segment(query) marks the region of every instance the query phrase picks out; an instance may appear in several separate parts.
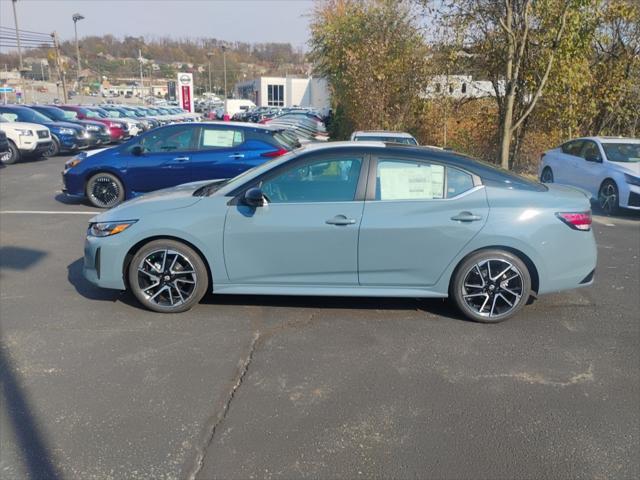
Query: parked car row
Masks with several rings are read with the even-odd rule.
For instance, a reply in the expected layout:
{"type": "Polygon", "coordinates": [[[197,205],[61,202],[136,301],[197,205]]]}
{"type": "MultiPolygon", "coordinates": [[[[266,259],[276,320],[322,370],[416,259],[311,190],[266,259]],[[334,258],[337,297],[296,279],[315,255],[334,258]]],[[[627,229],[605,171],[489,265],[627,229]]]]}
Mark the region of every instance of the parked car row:
{"type": "Polygon", "coordinates": [[[74,153],[85,148],[102,146],[121,142],[162,125],[196,121],[200,119],[200,115],[188,113],[177,107],[170,106],[158,107],[149,107],[109,104],[97,105],[0,105],[0,116],[3,120],[0,129],[4,130],[8,140],[8,150],[0,155],[0,161],[7,164],[14,163],[24,157],[54,156],[60,153],[74,153]],[[47,137],[43,137],[37,142],[33,142],[29,133],[15,133],[19,131],[47,133],[47,137]],[[29,126],[7,125],[15,122],[29,126]]]}

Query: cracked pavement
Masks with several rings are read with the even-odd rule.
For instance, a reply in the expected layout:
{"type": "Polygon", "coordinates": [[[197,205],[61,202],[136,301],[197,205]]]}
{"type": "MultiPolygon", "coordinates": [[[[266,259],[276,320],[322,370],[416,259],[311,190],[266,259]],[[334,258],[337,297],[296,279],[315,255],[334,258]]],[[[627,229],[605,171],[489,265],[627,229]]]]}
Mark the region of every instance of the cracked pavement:
{"type": "Polygon", "coordinates": [[[514,319],[494,326],[466,322],[445,302],[416,300],[235,296],[208,297],[193,311],[167,317],[142,310],[129,295],[93,288],[81,278],[82,243],[88,215],[69,213],[93,209],[55,200],[64,157],[0,168],[0,371],[3,387],[0,408],[0,476],[4,479],[45,478],[78,479],[152,478],[156,479],[341,478],[367,477],[468,479],[491,478],[639,478],[640,470],[640,214],[614,218],[597,217],[594,226],[600,258],[594,287],[542,297],[514,319]],[[15,210],[59,211],[65,215],[8,214],[15,210]]]}

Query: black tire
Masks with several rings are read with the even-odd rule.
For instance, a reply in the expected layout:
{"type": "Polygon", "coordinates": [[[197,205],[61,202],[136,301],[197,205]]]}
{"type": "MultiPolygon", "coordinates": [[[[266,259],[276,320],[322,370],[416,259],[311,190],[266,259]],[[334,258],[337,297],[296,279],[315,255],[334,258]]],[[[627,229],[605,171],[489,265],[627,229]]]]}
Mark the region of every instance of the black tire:
{"type": "Polygon", "coordinates": [[[616,183],[612,180],[605,180],[600,187],[598,195],[598,204],[601,210],[608,216],[616,215],[620,212],[619,201],[619,191],[616,183]]]}
{"type": "Polygon", "coordinates": [[[204,262],[198,253],[182,242],[166,239],[161,239],[147,243],[137,251],[129,265],[127,276],[130,289],[139,302],[146,308],[156,312],[167,313],[179,313],[189,310],[201,300],[207,291],[209,284],[207,269],[204,262]],[[155,287],[155,282],[162,282],[155,287]],[[141,267],[145,272],[141,272],[141,267]]]}
{"type": "Polygon", "coordinates": [[[87,182],[85,192],[87,198],[92,205],[99,208],[111,208],[124,201],[125,195],[125,190],[123,185],[119,178],[112,174],[105,172],[94,174],[87,182]]]}
{"type": "Polygon", "coordinates": [[[47,157],[52,157],[58,155],[60,152],[60,144],[58,139],[54,136],[52,136],[51,146],[44,152],[42,156],[47,157]]]}
{"type": "Polygon", "coordinates": [[[541,183],[552,183],[554,182],[554,178],[553,173],[550,167],[545,167],[542,172],[541,175],[540,179],[541,183]]]}
{"type": "Polygon", "coordinates": [[[476,252],[464,260],[457,268],[451,281],[449,294],[465,317],[477,322],[488,323],[497,323],[505,320],[515,315],[528,302],[531,292],[531,278],[529,270],[523,261],[516,255],[508,251],[497,249],[488,249],[476,252]],[[512,267],[506,271],[507,266],[512,267]],[[487,261],[489,266],[487,271],[487,261]]]}
{"type": "Polygon", "coordinates": [[[8,152],[0,154],[0,162],[6,165],[13,164],[21,159],[21,155],[19,150],[15,144],[12,140],[8,140],[8,152]]]}

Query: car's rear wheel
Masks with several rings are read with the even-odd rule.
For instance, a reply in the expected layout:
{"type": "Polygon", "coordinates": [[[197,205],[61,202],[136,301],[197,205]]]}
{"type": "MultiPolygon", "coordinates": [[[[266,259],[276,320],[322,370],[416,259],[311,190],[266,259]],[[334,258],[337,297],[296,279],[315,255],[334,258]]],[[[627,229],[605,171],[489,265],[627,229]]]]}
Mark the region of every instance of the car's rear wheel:
{"type": "Polygon", "coordinates": [[[611,180],[607,180],[601,185],[598,196],[598,203],[603,212],[609,216],[617,214],[619,211],[619,195],[617,185],[611,180]]]}
{"type": "Polygon", "coordinates": [[[110,208],[116,206],[124,200],[125,192],[122,182],[113,174],[103,172],[92,176],[87,183],[86,188],[86,195],[92,205],[99,208],[110,208]]]}
{"type": "Polygon", "coordinates": [[[485,323],[497,323],[512,317],[525,305],[529,298],[531,290],[531,278],[527,267],[521,259],[513,253],[504,250],[492,249],[480,251],[472,255],[457,267],[451,286],[450,294],[458,307],[465,316],[472,320],[485,323]]]}
{"type": "Polygon", "coordinates": [[[553,173],[550,167],[545,167],[542,172],[540,179],[542,183],[553,183],[554,180],[553,173]]]}
{"type": "Polygon", "coordinates": [[[58,155],[60,152],[60,144],[58,139],[54,136],[52,136],[52,139],[50,147],[44,152],[43,156],[48,157],[52,157],[58,155]]]}
{"type": "Polygon", "coordinates": [[[20,158],[20,152],[12,140],[8,140],[8,151],[4,153],[0,154],[0,161],[4,164],[13,164],[17,162],[20,158]]]}
{"type": "Polygon", "coordinates": [[[153,241],[143,246],[135,255],[129,264],[128,279],[130,288],[135,297],[147,308],[156,312],[169,313],[177,313],[189,310],[201,300],[208,288],[208,276],[206,267],[200,255],[188,246],[178,241],[161,239],[153,241]]]}

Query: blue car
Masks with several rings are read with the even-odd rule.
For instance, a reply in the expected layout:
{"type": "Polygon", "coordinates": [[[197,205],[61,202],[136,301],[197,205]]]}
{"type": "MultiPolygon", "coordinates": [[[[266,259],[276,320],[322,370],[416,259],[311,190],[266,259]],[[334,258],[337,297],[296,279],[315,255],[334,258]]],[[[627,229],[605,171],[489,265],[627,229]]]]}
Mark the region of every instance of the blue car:
{"type": "Polygon", "coordinates": [[[67,162],[63,174],[63,191],[69,196],[86,199],[93,205],[100,208],[110,208],[125,200],[153,191],[199,180],[234,177],[243,172],[270,159],[286,153],[296,146],[281,131],[267,127],[231,122],[213,122],[169,125],[149,131],[121,145],[112,148],[81,153],[67,162]]]}
{"type": "Polygon", "coordinates": [[[27,122],[44,125],[50,129],[52,140],[51,146],[45,154],[47,156],[52,156],[62,152],[75,152],[79,150],[87,148],[89,143],[89,136],[85,127],[76,124],[64,121],[54,121],[50,118],[30,108],[22,106],[6,105],[0,105],[0,114],[11,121],[27,122]]]}
{"type": "Polygon", "coordinates": [[[532,296],[590,285],[593,281],[596,264],[596,246],[592,232],[590,202],[582,190],[533,182],[461,155],[435,149],[374,142],[347,142],[311,145],[274,159],[232,179],[192,183],[142,196],[94,217],[90,222],[84,250],[84,277],[99,287],[131,290],[140,303],[153,311],[172,313],[185,311],[197,304],[205,293],[238,294],[418,297],[452,298],[464,315],[479,322],[501,322],[518,312],[532,296]]]}
{"type": "MultiPolygon", "coordinates": [[[[81,120],[77,119],[75,112],[70,111],[66,111],[54,106],[38,105],[32,105],[28,107],[38,112],[47,117],[53,121],[68,122],[82,127],[86,129],[88,146],[90,147],[109,144],[111,141],[111,137],[109,133],[109,129],[103,124],[99,122],[88,120],[81,120]]],[[[54,148],[58,146],[55,144],[54,148]]]]}

